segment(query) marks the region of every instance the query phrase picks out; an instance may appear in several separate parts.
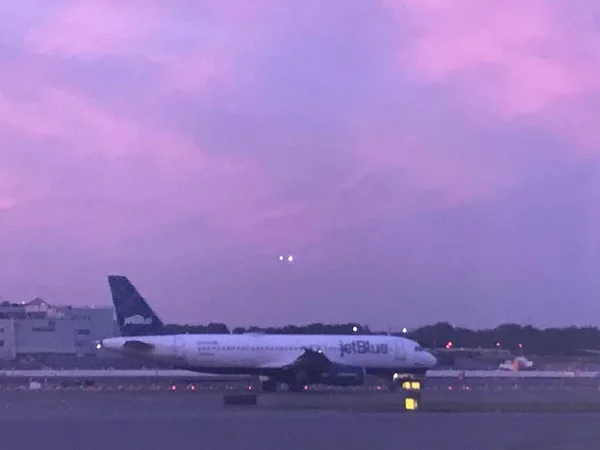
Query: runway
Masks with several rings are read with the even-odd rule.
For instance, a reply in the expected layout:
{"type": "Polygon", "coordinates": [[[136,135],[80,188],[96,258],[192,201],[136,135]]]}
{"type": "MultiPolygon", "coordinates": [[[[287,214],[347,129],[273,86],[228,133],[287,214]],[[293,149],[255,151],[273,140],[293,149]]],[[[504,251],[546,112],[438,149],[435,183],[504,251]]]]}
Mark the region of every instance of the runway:
{"type": "MultiPolygon", "coordinates": [[[[501,402],[545,401],[555,402],[576,401],[588,401],[600,403],[600,380],[584,378],[546,379],[502,379],[428,379],[423,384],[423,392],[430,401],[501,402]]],[[[212,381],[192,382],[181,380],[176,381],[143,379],[111,379],[105,381],[97,380],[85,389],[107,391],[114,390],[137,391],[168,391],[172,389],[179,391],[194,388],[196,392],[213,392],[217,393],[234,392],[260,392],[260,383],[251,381],[212,381]]],[[[387,386],[379,380],[371,380],[366,386],[345,388],[321,386],[310,387],[308,393],[352,394],[358,396],[368,393],[387,393],[387,386]]],[[[58,380],[48,379],[41,384],[43,389],[81,390],[80,384],[72,380],[58,380]]],[[[27,380],[4,378],[0,384],[0,391],[14,389],[27,386],[27,380]]]]}
{"type": "Polygon", "coordinates": [[[258,407],[223,407],[221,394],[206,392],[182,392],[22,391],[0,392],[0,447],[13,450],[45,448],[100,450],[142,449],[146,450],[171,448],[180,450],[205,448],[222,450],[257,449],[267,450],[324,449],[380,449],[399,448],[434,450],[514,450],[597,449],[600,441],[599,414],[557,414],[433,413],[358,413],[335,409],[318,409],[319,404],[349,405],[394,402],[397,396],[386,392],[329,394],[316,392],[301,394],[278,393],[261,396],[258,407]],[[298,409],[293,406],[306,402],[317,406],[312,409],[298,409]]]}
{"type": "Polygon", "coordinates": [[[565,379],[544,380],[526,379],[481,379],[459,380],[454,379],[446,380],[426,380],[425,391],[430,399],[437,401],[462,401],[469,402],[473,401],[506,402],[540,401],[555,402],[600,402],[600,385],[598,379],[588,379],[569,378],[565,379]]]}

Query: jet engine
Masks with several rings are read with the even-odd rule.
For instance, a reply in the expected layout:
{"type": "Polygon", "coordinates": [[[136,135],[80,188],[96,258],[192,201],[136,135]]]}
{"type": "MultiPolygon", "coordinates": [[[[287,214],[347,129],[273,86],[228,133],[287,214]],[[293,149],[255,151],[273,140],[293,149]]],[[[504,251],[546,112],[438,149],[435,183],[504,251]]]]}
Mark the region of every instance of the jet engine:
{"type": "Polygon", "coordinates": [[[317,384],[322,384],[336,386],[359,386],[364,384],[365,380],[365,371],[362,367],[334,364],[328,370],[320,375],[317,384]]]}

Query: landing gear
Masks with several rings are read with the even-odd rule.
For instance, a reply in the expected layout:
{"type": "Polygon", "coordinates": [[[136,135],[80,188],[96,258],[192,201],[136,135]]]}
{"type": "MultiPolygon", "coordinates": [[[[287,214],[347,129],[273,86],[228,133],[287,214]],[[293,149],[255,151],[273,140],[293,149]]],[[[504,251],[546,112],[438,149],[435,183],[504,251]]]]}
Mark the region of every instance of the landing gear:
{"type": "Polygon", "coordinates": [[[288,388],[289,392],[297,393],[304,392],[305,390],[305,385],[298,383],[290,383],[289,385],[288,383],[288,388]]]}
{"type": "Polygon", "coordinates": [[[278,387],[278,384],[276,380],[272,379],[267,379],[269,380],[263,381],[261,383],[261,390],[265,392],[276,392],[278,387]]]}
{"type": "MultiPolygon", "coordinates": [[[[261,382],[261,390],[264,392],[277,392],[279,387],[279,383],[273,379],[269,379],[261,382]]],[[[288,392],[298,393],[306,391],[306,385],[302,383],[294,382],[288,382],[290,383],[286,383],[288,392]]]]}
{"type": "Polygon", "coordinates": [[[276,392],[280,390],[280,385],[285,384],[288,392],[300,393],[306,391],[309,384],[312,378],[309,373],[304,370],[300,370],[296,371],[290,371],[283,373],[267,375],[263,375],[259,377],[262,392],[276,392]]]}
{"type": "Polygon", "coordinates": [[[299,370],[290,374],[286,382],[289,392],[299,393],[305,391],[307,386],[310,382],[311,376],[307,371],[303,370],[299,370]]]}
{"type": "Polygon", "coordinates": [[[301,379],[292,379],[288,378],[282,380],[273,378],[261,377],[261,390],[264,392],[276,392],[280,390],[280,384],[285,384],[287,387],[287,391],[296,393],[305,392],[307,384],[303,378],[299,377],[301,379]]]}

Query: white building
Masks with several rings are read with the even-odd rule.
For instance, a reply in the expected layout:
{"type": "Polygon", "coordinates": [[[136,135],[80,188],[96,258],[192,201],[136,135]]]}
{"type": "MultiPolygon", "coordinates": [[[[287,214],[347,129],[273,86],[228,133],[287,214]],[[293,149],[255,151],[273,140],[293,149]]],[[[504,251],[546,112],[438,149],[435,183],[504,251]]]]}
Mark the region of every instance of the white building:
{"type": "Polygon", "coordinates": [[[116,325],[113,308],[107,307],[100,308],[88,307],[53,306],[40,299],[36,299],[29,303],[15,304],[6,302],[0,303],[0,359],[9,360],[28,355],[47,355],[51,354],[70,355],[81,355],[93,352],[93,341],[116,335],[116,325]]]}

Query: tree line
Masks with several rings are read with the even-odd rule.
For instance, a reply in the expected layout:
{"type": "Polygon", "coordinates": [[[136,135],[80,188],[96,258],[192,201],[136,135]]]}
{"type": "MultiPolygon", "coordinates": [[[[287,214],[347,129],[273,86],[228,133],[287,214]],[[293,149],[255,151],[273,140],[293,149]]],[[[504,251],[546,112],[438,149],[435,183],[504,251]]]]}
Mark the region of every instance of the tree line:
{"type": "Polygon", "coordinates": [[[581,355],[596,350],[600,352],[600,329],[592,327],[537,328],[529,325],[503,324],[491,329],[480,329],[476,330],[453,326],[445,321],[413,329],[389,332],[375,331],[356,323],[338,324],[315,323],[306,325],[289,325],[281,327],[237,327],[230,330],[228,326],[222,323],[210,323],[206,325],[183,325],[171,324],[166,326],[166,333],[171,334],[188,333],[211,334],[234,334],[253,333],[276,334],[361,334],[405,336],[418,342],[425,347],[434,349],[446,347],[459,348],[497,348],[537,355],[581,355]]]}

